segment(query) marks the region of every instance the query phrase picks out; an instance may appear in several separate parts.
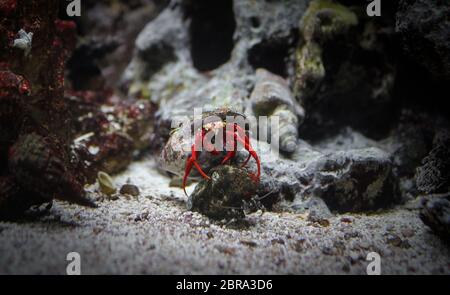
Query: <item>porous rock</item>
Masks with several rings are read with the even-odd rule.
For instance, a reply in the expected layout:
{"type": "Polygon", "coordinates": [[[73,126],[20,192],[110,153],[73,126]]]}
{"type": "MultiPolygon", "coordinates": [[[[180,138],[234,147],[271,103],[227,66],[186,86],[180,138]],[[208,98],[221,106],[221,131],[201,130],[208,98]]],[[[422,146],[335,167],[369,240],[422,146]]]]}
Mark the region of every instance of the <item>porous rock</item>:
{"type": "Polygon", "coordinates": [[[393,36],[389,29],[384,30],[384,24],[377,23],[373,18],[365,18],[364,14],[360,12],[361,7],[350,8],[333,1],[325,0],[313,0],[309,5],[300,22],[300,40],[296,55],[296,69],[294,81],[294,94],[304,107],[307,115],[305,121],[301,127],[300,132],[305,138],[315,139],[334,133],[343,126],[350,126],[368,136],[378,138],[384,135],[390,124],[392,113],[392,93],[396,72],[396,67],[385,40],[389,40],[393,36]]]}
{"type": "Polygon", "coordinates": [[[433,143],[433,147],[429,154],[422,160],[422,166],[418,167],[415,176],[417,186],[419,190],[424,193],[444,193],[449,191],[450,185],[450,134],[447,132],[439,132],[435,137],[433,143]]]}
{"type": "Polygon", "coordinates": [[[436,233],[446,239],[450,239],[450,196],[447,192],[447,194],[443,196],[427,197],[422,200],[422,205],[423,207],[420,212],[420,217],[424,223],[430,227],[436,233]]]}
{"type": "Polygon", "coordinates": [[[437,78],[448,80],[450,79],[450,21],[448,17],[448,2],[444,1],[435,1],[419,0],[415,1],[407,0],[400,0],[396,17],[396,31],[401,36],[402,48],[409,57],[428,71],[437,78]]]}
{"type": "Polygon", "coordinates": [[[262,162],[264,166],[260,190],[265,191],[275,191],[274,198],[278,197],[280,203],[274,206],[277,210],[301,212],[312,207],[317,207],[319,211],[326,212],[310,202],[311,198],[316,197],[324,200],[330,210],[340,212],[358,212],[383,208],[395,203],[397,194],[396,189],[396,181],[392,174],[392,165],[389,154],[377,148],[371,148],[353,149],[328,153],[324,154],[306,149],[302,151],[297,162],[281,159],[271,162],[264,162],[264,156],[262,162]]]}

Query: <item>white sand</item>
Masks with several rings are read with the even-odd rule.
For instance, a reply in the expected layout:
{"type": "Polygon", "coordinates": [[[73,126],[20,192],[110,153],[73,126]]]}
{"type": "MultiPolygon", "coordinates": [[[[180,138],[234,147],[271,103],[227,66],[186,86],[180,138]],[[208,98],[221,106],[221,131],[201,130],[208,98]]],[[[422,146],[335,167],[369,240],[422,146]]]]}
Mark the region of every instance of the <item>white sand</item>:
{"type": "Polygon", "coordinates": [[[369,252],[376,251],[382,256],[381,269],[383,274],[430,273],[450,274],[450,248],[432,233],[419,219],[417,211],[400,208],[375,215],[340,215],[330,219],[330,225],[326,227],[308,222],[304,215],[284,213],[256,213],[248,216],[249,225],[238,228],[217,223],[197,213],[190,212],[185,209],[185,197],[181,189],[168,187],[169,179],[157,173],[152,159],[132,164],[127,171],[114,178],[118,187],[129,179],[142,190],[139,198],[127,198],[122,196],[117,200],[98,201],[99,209],[89,209],[56,201],[49,214],[39,218],[15,223],[0,221],[0,274],[65,274],[67,253],[74,251],[81,253],[81,271],[85,274],[267,274],[345,273],[364,274],[368,263],[365,259],[369,252]],[[403,240],[401,245],[394,245],[392,234],[403,240]],[[352,222],[343,222],[341,217],[348,217],[352,222]]]}

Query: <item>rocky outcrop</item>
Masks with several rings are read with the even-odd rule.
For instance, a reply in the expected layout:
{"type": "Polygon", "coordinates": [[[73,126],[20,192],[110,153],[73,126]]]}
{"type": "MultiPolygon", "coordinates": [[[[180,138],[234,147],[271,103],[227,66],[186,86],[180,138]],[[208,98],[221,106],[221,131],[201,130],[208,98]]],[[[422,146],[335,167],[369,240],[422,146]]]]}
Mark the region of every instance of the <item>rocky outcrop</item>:
{"type": "Polygon", "coordinates": [[[429,226],[432,230],[445,239],[450,240],[450,197],[448,193],[446,195],[429,197],[422,200],[422,205],[423,207],[420,212],[420,217],[425,224],[429,226]]]}
{"type": "Polygon", "coordinates": [[[416,1],[406,0],[400,0],[396,17],[396,32],[401,36],[402,48],[407,55],[418,64],[429,71],[434,77],[446,80],[450,80],[450,21],[448,17],[448,4],[444,1],[434,1],[420,0],[416,1]]]}
{"type": "Polygon", "coordinates": [[[0,155],[0,219],[19,215],[31,205],[51,201],[54,197],[85,205],[91,205],[86,197],[83,187],[83,176],[77,170],[70,151],[72,121],[68,104],[63,95],[64,87],[64,65],[76,43],[75,24],[70,21],[58,20],[58,0],[37,3],[12,1],[3,2],[0,6],[0,155]]]}
{"type": "Polygon", "coordinates": [[[377,148],[370,148],[354,149],[329,153],[320,153],[303,148],[299,153],[297,162],[286,160],[281,160],[265,163],[263,158],[264,173],[262,178],[260,190],[267,192],[274,191],[272,198],[278,197],[280,204],[274,205],[276,210],[284,210],[300,212],[310,208],[310,199],[315,198],[323,199],[330,210],[338,212],[358,212],[383,208],[396,202],[397,190],[397,184],[392,172],[392,164],[387,153],[377,148]]]}
{"type": "Polygon", "coordinates": [[[300,130],[304,137],[315,139],[319,139],[325,135],[332,134],[343,126],[349,126],[371,137],[379,138],[385,135],[392,121],[393,102],[392,95],[396,72],[395,63],[389,53],[389,49],[386,40],[392,39],[388,25],[376,21],[365,16],[360,7],[356,6],[350,8],[329,0],[313,0],[309,5],[300,22],[300,29],[301,41],[296,53],[296,70],[293,83],[294,93],[305,109],[307,116],[300,130]]]}
{"type": "Polygon", "coordinates": [[[418,189],[423,193],[429,194],[440,193],[447,193],[450,189],[450,134],[447,132],[439,132],[435,137],[433,143],[433,147],[429,154],[422,160],[422,166],[418,167],[415,176],[418,189]]]}

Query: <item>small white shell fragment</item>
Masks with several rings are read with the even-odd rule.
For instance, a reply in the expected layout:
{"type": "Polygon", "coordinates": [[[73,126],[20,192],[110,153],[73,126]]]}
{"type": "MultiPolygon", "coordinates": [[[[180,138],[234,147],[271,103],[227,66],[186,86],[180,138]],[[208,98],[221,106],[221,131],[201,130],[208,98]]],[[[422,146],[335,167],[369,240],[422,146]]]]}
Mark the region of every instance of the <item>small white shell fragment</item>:
{"type": "Polygon", "coordinates": [[[20,38],[15,39],[13,43],[13,47],[18,48],[24,50],[25,56],[28,56],[31,50],[32,44],[33,33],[31,32],[28,33],[22,29],[20,29],[18,33],[19,37],[20,38]]]}

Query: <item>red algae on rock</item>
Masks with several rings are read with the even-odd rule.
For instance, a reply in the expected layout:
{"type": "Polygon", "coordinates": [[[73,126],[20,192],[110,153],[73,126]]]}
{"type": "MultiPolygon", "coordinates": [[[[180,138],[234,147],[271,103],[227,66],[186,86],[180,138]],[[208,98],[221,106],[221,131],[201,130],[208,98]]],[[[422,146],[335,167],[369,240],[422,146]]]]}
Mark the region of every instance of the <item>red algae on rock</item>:
{"type": "Polygon", "coordinates": [[[0,17],[2,14],[7,16],[14,12],[16,10],[17,6],[17,0],[3,0],[0,4],[0,17]]]}
{"type": "Polygon", "coordinates": [[[0,218],[11,217],[12,213],[19,214],[31,205],[50,201],[55,197],[86,205],[91,205],[85,198],[83,176],[77,171],[70,155],[70,131],[73,126],[67,101],[63,98],[65,62],[76,44],[76,32],[74,22],[58,21],[58,0],[17,2],[7,0],[0,3],[0,129],[1,133],[0,140],[0,185],[2,192],[0,199],[0,218]]]}

